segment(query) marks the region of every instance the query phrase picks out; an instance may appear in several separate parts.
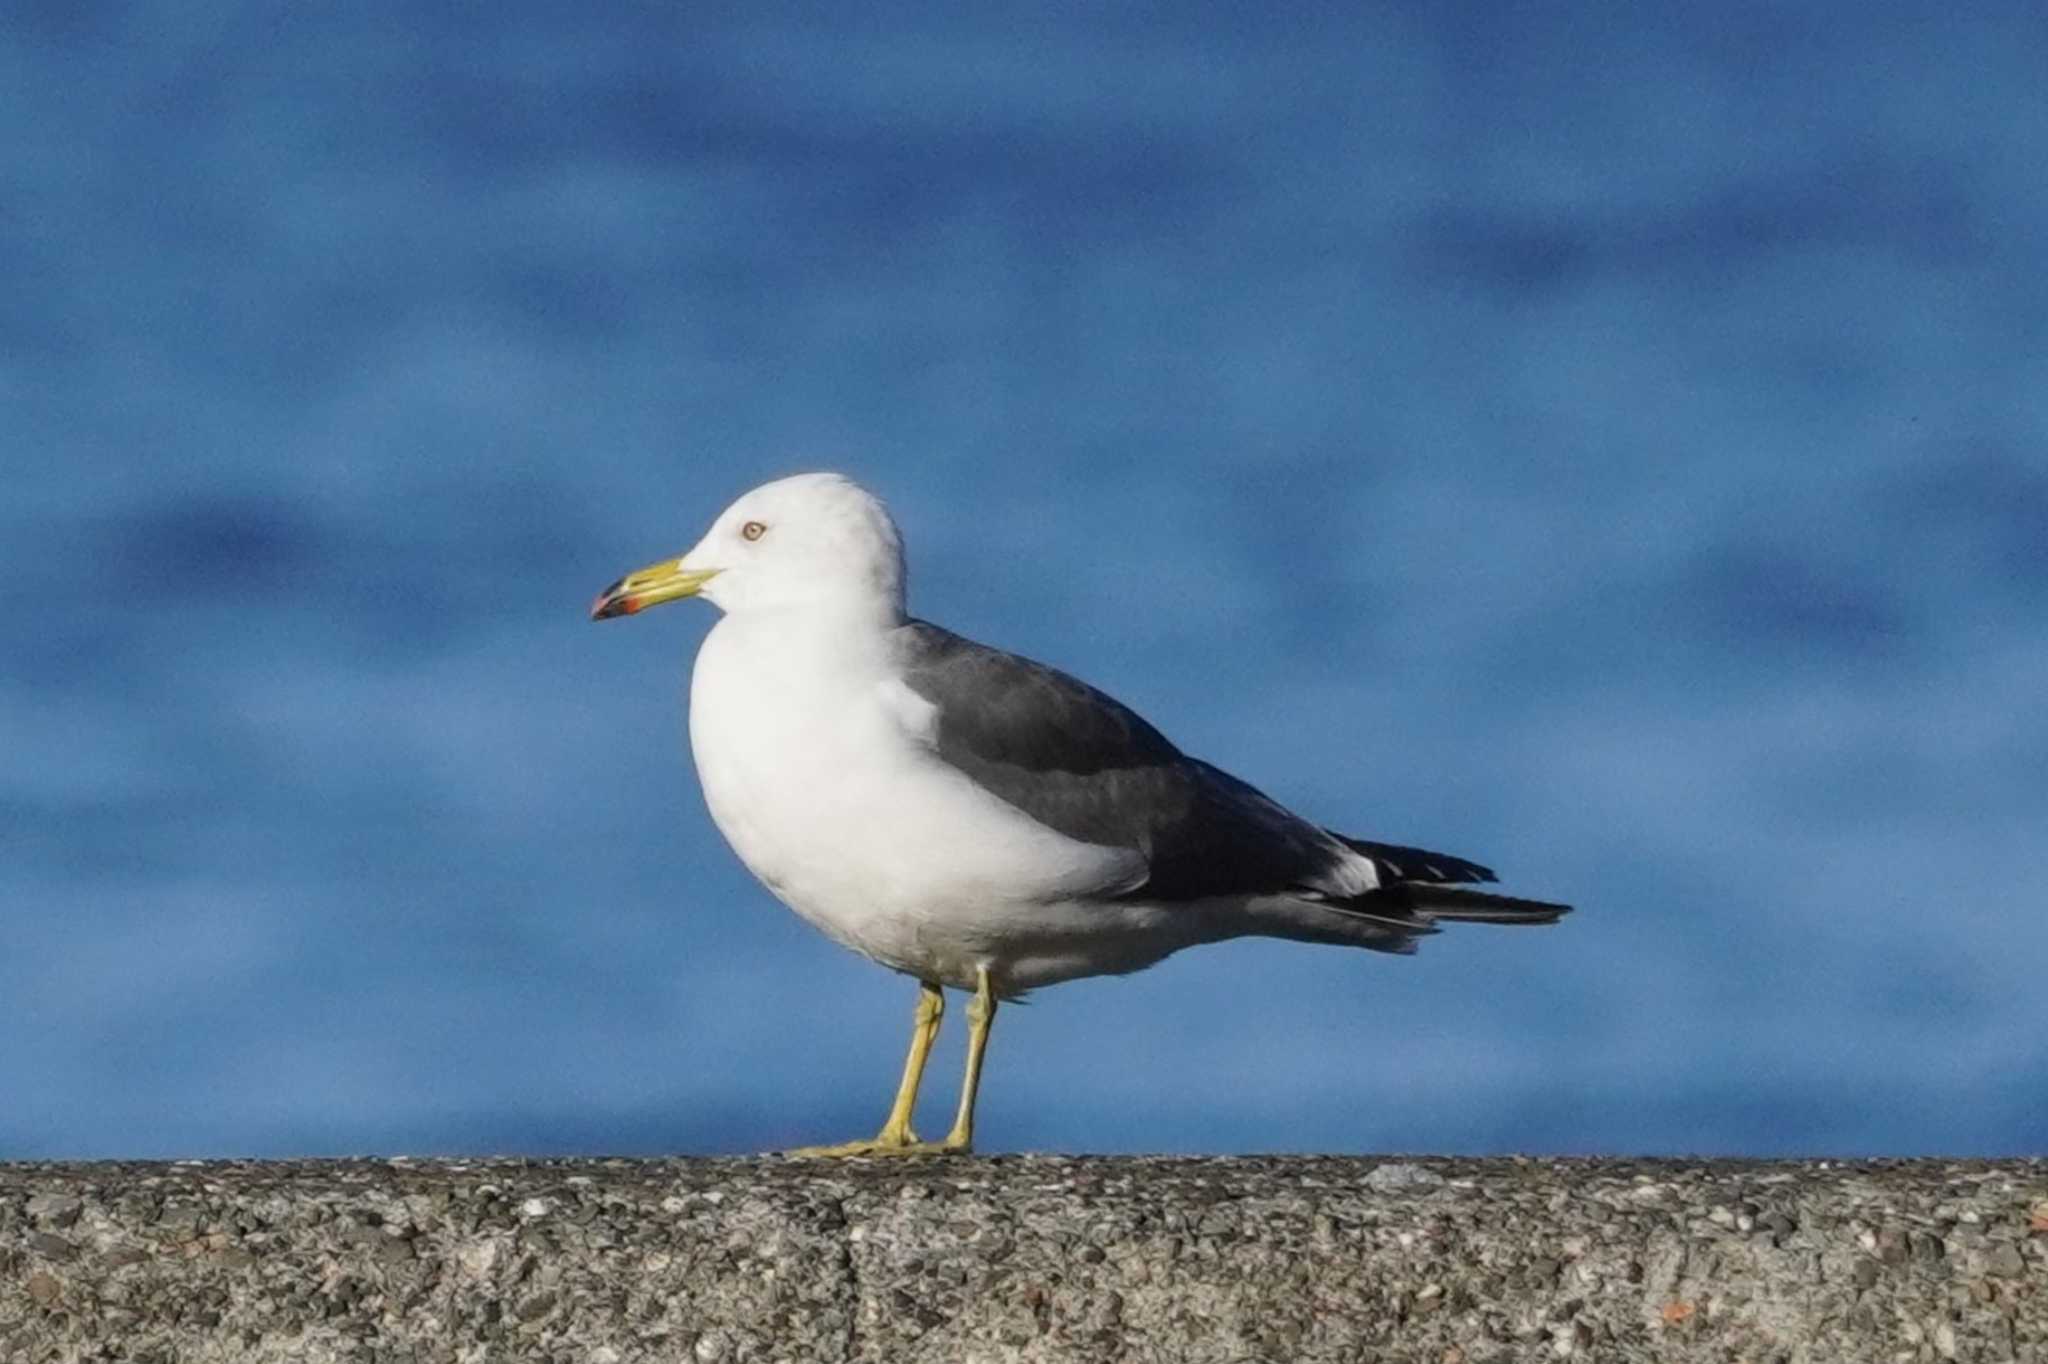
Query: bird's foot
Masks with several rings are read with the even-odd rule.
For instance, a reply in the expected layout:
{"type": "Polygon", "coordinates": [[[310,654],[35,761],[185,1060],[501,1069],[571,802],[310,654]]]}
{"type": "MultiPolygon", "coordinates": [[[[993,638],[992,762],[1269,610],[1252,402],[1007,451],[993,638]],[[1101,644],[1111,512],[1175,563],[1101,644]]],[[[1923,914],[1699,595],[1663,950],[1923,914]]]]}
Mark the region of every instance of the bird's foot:
{"type": "Polygon", "coordinates": [[[971,1143],[954,1135],[937,1142],[920,1141],[910,1132],[893,1133],[886,1130],[877,1137],[838,1144],[795,1148],[783,1153],[789,1159],[807,1159],[882,1156],[928,1156],[965,1154],[971,1150],[971,1143]]]}

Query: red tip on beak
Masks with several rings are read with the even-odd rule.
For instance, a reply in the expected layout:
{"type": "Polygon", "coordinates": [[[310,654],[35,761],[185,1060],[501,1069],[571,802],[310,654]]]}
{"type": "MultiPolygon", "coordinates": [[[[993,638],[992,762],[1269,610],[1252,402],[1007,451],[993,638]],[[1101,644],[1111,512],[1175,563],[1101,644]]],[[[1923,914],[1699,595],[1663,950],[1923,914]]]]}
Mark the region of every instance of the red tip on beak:
{"type": "Polygon", "coordinates": [[[686,569],[680,560],[669,560],[654,564],[623,577],[600,593],[591,609],[591,619],[598,620],[634,614],[666,602],[697,595],[705,582],[717,575],[718,569],[686,569]]]}
{"type": "Polygon", "coordinates": [[[634,613],[641,609],[639,602],[624,593],[624,578],[601,592],[593,603],[590,614],[591,620],[601,620],[634,613]]]}

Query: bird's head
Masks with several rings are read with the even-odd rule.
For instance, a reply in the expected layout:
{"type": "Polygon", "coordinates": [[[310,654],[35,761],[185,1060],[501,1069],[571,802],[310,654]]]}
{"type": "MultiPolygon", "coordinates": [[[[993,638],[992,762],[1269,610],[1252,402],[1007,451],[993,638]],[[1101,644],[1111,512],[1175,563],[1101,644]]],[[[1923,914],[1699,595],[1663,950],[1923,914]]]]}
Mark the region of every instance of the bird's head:
{"type": "Polygon", "coordinates": [[[904,574],[900,535],[881,501],[842,475],[810,472],[758,486],[731,504],[689,552],[628,574],[601,593],[592,607],[593,620],[629,614],[672,600],[700,595],[730,613],[770,607],[842,607],[902,614],[904,574]]]}

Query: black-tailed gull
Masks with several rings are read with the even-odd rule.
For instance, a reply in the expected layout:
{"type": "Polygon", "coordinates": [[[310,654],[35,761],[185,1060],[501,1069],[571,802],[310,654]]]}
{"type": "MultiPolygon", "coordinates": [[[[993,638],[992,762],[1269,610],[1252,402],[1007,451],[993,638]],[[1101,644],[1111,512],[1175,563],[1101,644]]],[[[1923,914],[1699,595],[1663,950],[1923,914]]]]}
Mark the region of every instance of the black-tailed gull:
{"type": "Polygon", "coordinates": [[[690,692],[688,733],[713,821],[748,868],[798,914],[839,942],[920,982],[911,1049],[892,1109],[878,1137],[804,1154],[955,1152],[970,1148],[981,1061],[998,1000],[1075,977],[1136,971],[1190,945],[1255,934],[1405,953],[1442,921],[1550,924],[1569,907],[1461,888],[1496,879],[1489,869],[1456,857],[1340,835],[1296,816],[1243,781],[1180,751],[1133,710],[1066,674],[906,615],[901,538],[883,503],[844,477],[819,473],[782,479],[749,492],[724,511],[691,551],[624,577],[597,598],[594,619],[700,594],[725,612],[698,652],[690,692]],[[955,1122],[943,1142],[919,1143],[910,1124],[919,1081],[943,1011],[943,985],[972,992],[967,1065],[955,1122]]]}

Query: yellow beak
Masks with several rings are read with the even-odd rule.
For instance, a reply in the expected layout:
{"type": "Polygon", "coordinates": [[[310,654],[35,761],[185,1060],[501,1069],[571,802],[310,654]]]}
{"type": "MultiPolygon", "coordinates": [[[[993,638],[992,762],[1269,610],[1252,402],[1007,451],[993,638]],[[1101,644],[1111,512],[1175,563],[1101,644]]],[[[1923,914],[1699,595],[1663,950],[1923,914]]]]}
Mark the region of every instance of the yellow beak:
{"type": "Polygon", "coordinates": [[[719,573],[720,569],[684,569],[679,558],[652,564],[629,574],[604,590],[592,605],[591,618],[597,620],[636,613],[649,607],[697,594],[706,582],[719,573]]]}

